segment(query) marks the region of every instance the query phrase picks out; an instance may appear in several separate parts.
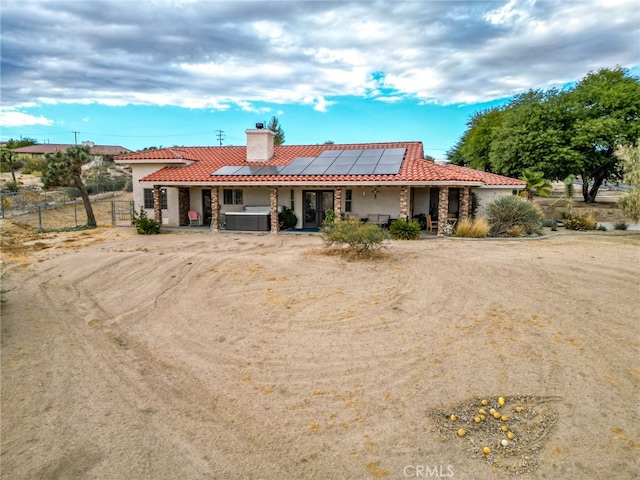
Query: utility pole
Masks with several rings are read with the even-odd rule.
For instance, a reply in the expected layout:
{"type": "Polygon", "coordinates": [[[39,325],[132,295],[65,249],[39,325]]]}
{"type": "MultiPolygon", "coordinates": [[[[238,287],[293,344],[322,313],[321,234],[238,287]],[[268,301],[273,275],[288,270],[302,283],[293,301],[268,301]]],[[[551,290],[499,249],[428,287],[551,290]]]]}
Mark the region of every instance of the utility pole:
{"type": "Polygon", "coordinates": [[[224,131],[220,130],[216,130],[216,135],[219,142],[219,145],[222,146],[222,142],[224,139],[224,131]]]}
{"type": "Polygon", "coordinates": [[[80,132],[74,131],[73,130],[75,142],[75,145],[77,145],[77,134],[80,132]]]}

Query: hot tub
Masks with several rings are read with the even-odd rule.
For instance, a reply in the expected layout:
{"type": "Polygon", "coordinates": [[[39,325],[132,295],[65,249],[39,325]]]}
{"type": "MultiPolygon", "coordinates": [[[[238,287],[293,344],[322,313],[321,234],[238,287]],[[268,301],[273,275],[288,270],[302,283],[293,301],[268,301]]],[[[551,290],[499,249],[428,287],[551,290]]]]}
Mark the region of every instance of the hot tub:
{"type": "Polygon", "coordinates": [[[225,214],[226,224],[226,230],[245,231],[270,231],[270,212],[258,211],[242,211],[240,212],[228,212],[225,214]]]}

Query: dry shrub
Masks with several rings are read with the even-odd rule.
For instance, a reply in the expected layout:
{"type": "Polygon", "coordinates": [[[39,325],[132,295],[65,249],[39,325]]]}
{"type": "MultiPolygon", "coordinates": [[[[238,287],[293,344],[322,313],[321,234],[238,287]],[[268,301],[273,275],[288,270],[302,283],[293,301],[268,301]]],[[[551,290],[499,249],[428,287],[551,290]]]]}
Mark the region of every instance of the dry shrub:
{"type": "Polygon", "coordinates": [[[483,238],[487,236],[490,229],[489,225],[483,217],[473,220],[468,219],[464,219],[459,222],[456,229],[456,237],[475,238],[483,238]]]}
{"type": "Polygon", "coordinates": [[[515,225],[507,231],[507,235],[510,237],[521,237],[523,234],[523,229],[521,225],[515,225]]]}
{"type": "Polygon", "coordinates": [[[583,214],[576,214],[572,215],[569,219],[565,220],[563,225],[566,229],[577,230],[595,230],[597,226],[597,223],[594,216],[591,212],[588,212],[583,214]]]}

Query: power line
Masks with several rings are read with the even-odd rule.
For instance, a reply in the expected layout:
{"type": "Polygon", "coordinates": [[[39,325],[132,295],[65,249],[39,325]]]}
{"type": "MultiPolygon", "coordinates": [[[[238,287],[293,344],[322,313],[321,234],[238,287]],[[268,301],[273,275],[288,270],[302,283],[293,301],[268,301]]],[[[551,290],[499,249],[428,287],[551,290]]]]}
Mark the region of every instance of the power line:
{"type": "Polygon", "coordinates": [[[222,146],[222,142],[224,139],[224,131],[220,130],[216,130],[216,135],[220,146],[222,146]]]}

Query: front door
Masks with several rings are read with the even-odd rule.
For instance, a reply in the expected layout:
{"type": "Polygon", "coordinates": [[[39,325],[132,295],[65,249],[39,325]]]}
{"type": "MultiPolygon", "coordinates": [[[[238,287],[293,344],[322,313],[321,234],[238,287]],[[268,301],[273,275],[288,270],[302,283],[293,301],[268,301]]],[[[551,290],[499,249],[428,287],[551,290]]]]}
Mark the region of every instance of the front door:
{"type": "Polygon", "coordinates": [[[211,196],[211,189],[202,189],[203,215],[203,225],[207,226],[211,224],[212,219],[211,196]]]}
{"type": "Polygon", "coordinates": [[[334,195],[333,191],[312,190],[314,191],[303,191],[303,228],[319,228],[324,220],[326,211],[334,209],[334,195]]]}

